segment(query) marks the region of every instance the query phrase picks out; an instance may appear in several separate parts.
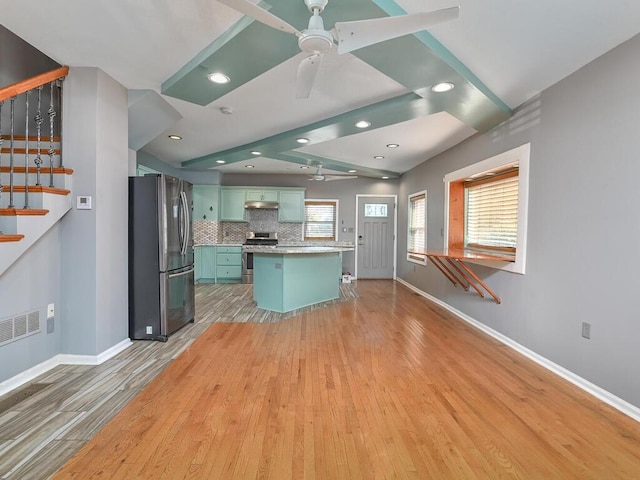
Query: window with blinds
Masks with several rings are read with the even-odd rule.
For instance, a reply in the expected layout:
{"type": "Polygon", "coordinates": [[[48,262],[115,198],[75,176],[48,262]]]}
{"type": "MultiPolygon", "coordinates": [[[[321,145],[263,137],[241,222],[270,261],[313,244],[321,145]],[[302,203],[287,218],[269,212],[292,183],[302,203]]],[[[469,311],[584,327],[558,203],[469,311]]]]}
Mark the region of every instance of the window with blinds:
{"type": "Polygon", "coordinates": [[[515,254],[517,241],[519,180],[517,168],[497,175],[465,182],[465,248],[479,249],[498,250],[515,254]]]}
{"type": "Polygon", "coordinates": [[[426,263],[426,256],[422,252],[426,252],[426,190],[409,196],[408,203],[408,225],[407,248],[407,260],[419,263],[426,263]]]}
{"type": "Polygon", "coordinates": [[[305,201],[305,213],[304,236],[305,240],[336,240],[337,201],[305,201]]]}

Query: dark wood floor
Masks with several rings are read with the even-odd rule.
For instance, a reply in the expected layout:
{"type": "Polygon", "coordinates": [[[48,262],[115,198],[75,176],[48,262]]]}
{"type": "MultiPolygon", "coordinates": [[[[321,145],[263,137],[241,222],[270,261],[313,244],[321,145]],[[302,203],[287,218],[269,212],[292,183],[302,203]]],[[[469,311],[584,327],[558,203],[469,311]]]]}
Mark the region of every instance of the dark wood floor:
{"type": "Polygon", "coordinates": [[[358,298],[273,323],[215,323],[199,336],[53,477],[57,479],[183,479],[379,479],[385,478],[438,479],[640,479],[640,425],[401,286],[390,281],[358,281],[358,298]]]}

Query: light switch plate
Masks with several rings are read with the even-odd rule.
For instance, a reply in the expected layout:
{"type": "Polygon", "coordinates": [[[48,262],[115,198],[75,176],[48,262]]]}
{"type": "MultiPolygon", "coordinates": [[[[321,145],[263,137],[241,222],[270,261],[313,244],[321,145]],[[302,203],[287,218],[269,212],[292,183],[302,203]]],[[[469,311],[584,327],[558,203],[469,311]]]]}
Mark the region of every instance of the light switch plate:
{"type": "Polygon", "coordinates": [[[54,307],[54,303],[50,303],[47,307],[47,318],[51,318],[54,317],[55,313],[54,307]]]}

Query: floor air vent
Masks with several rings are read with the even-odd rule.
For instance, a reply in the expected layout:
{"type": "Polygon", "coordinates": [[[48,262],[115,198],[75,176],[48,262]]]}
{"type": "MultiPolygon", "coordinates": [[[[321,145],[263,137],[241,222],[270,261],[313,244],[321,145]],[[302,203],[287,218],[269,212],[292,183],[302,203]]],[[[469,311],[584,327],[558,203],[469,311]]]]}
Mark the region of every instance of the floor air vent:
{"type": "Polygon", "coordinates": [[[40,332],[41,328],[40,323],[40,314],[38,310],[21,314],[11,318],[0,320],[0,346],[36,333],[40,332]]]}

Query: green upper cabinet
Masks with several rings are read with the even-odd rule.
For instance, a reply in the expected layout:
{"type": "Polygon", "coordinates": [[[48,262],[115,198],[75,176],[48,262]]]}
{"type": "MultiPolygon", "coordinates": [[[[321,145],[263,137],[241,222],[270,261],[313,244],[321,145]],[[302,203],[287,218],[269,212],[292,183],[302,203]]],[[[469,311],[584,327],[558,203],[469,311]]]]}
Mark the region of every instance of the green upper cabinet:
{"type": "Polygon", "coordinates": [[[279,222],[304,222],[304,206],[305,190],[301,189],[297,190],[294,189],[290,190],[279,190],[279,203],[278,218],[279,222]]]}
{"type": "Polygon", "coordinates": [[[228,221],[245,222],[245,211],[244,206],[246,189],[240,188],[233,188],[221,187],[220,192],[220,215],[219,219],[222,221],[228,221]]]}
{"type": "Polygon", "coordinates": [[[219,218],[219,193],[220,187],[217,185],[193,185],[193,220],[217,221],[219,218]]]}
{"type": "Polygon", "coordinates": [[[246,201],[278,201],[278,189],[248,189],[246,192],[246,201]]]}

